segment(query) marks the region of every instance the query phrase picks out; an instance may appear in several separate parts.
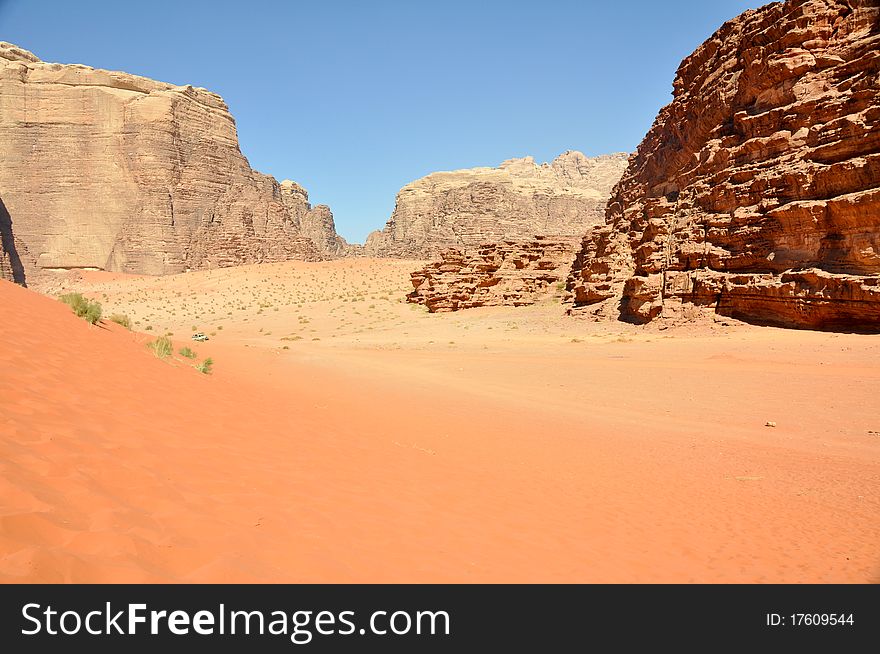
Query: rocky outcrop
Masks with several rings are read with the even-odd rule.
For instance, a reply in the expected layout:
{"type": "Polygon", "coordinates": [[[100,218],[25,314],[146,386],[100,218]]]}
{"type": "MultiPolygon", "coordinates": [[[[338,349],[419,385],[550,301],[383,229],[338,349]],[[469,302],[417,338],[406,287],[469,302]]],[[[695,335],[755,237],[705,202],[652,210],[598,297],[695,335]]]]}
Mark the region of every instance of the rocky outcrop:
{"type": "Polygon", "coordinates": [[[507,240],[484,244],[474,252],[467,253],[452,248],[442,251],[439,261],[428,264],[424,269],[411,273],[411,279],[414,289],[407,297],[408,302],[425,305],[430,312],[451,311],[468,308],[497,305],[520,306],[534,304],[559,292],[568,272],[577,241],[553,240],[538,235],[529,240],[507,240]]]}
{"type": "Polygon", "coordinates": [[[394,211],[384,230],[370,233],[364,249],[368,256],[422,259],[434,256],[446,248],[473,249],[484,243],[512,239],[529,239],[534,233],[554,238],[580,238],[589,225],[601,222],[607,197],[626,166],[627,154],[618,154],[589,158],[578,152],[568,151],[550,163],[536,165],[532,157],[506,161],[496,168],[478,168],[431,174],[404,187],[398,194],[394,211]]]}
{"type": "Polygon", "coordinates": [[[280,183],[282,201],[289,211],[292,220],[302,235],[310,239],[319,253],[326,257],[333,258],[354,255],[359,252],[360,246],[350,244],[336,232],[334,219],[329,206],[323,204],[312,207],[308,200],[308,195],[305,189],[291,180],[285,180],[280,183]]]}
{"type": "MultiPolygon", "coordinates": [[[[192,269],[291,259],[321,259],[328,253],[317,244],[319,228],[329,231],[333,221],[328,210],[315,208],[317,219],[292,216],[279,185],[273,178],[252,170],[239,148],[234,120],[222,98],[204,89],[167,84],[141,77],[82,66],[45,63],[27,51],[7,43],[0,44],[0,190],[5,207],[4,251],[13,238],[24,275],[31,276],[52,269],[89,268],[160,275],[192,269]]],[[[5,263],[0,274],[9,277],[11,264],[5,263]]]]}
{"type": "Polygon", "coordinates": [[[662,109],[608,202],[605,225],[589,232],[575,261],[569,283],[575,305],[597,313],[636,322],[709,310],[755,322],[816,329],[880,329],[880,11],[876,0],[807,0],[772,4],[729,21],[682,63],[674,80],[674,101],[662,109]]]}

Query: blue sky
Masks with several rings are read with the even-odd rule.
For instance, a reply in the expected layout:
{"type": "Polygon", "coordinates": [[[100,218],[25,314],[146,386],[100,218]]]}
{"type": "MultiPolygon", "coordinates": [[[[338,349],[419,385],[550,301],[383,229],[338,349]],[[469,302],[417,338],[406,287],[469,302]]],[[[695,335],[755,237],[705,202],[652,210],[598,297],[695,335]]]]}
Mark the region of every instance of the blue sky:
{"type": "Polygon", "coordinates": [[[570,148],[590,155],[635,149],[661,107],[671,99],[671,85],[677,64],[726,20],[763,3],[738,0],[687,0],[607,2],[553,0],[461,2],[457,0],[422,2],[416,0],[247,2],[156,0],[148,3],[111,1],[0,0],[0,39],[19,44],[45,60],[122,70],[177,84],[203,86],[222,95],[236,118],[242,150],[255,169],[305,185],[313,202],[330,204],[340,233],[352,242],[362,242],[368,232],[385,225],[399,187],[432,171],[497,164],[507,158],[530,155],[543,162],[570,148]]]}

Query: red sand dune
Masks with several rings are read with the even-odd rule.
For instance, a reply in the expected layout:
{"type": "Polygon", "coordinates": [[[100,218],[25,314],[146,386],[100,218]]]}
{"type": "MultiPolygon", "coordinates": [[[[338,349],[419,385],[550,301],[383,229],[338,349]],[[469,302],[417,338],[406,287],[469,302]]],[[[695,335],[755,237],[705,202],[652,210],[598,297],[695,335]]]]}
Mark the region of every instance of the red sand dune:
{"type": "Polygon", "coordinates": [[[431,354],[371,353],[307,358],[213,342],[205,350],[220,362],[215,375],[205,377],[181,362],[160,362],[143,345],[145,338],[112,325],[90,326],[58,302],[0,281],[0,579],[6,582],[243,581],[286,582],[719,582],[877,581],[880,576],[880,463],[876,438],[864,435],[864,415],[877,415],[877,356],[860,368],[821,369],[806,360],[778,366],[784,388],[754,387],[760,365],[682,341],[632,345],[624,362],[604,346],[564,358],[550,351],[491,359],[457,354],[475,371],[454,384],[431,354]],[[757,425],[747,407],[767,401],[775,394],[777,430],[757,425]],[[564,380],[565,390],[537,398],[513,383],[520,374],[536,385],[564,380]],[[838,408],[823,407],[824,392],[838,408]]]}

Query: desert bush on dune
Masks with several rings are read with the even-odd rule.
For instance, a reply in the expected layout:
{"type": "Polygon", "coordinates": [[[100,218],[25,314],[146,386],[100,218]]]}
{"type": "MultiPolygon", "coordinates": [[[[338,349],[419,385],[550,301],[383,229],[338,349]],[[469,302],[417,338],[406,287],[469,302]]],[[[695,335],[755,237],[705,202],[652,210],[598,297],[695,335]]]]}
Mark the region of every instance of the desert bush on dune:
{"type": "Polygon", "coordinates": [[[197,355],[190,347],[184,347],[179,350],[179,354],[187,358],[191,359],[195,359],[197,355]]]}
{"type": "Polygon", "coordinates": [[[154,353],[157,358],[163,359],[171,355],[173,351],[173,346],[170,339],[165,336],[161,336],[146,345],[154,353]]]}
{"type": "Polygon", "coordinates": [[[110,321],[120,325],[127,329],[131,330],[132,327],[131,322],[128,316],[123,314],[114,314],[109,317],[110,321]]]}
{"type": "Polygon", "coordinates": [[[92,301],[87,299],[79,293],[67,293],[59,297],[60,301],[70,306],[74,313],[78,316],[86,320],[91,324],[95,324],[100,320],[102,313],[101,305],[96,301],[92,301]]]}
{"type": "Polygon", "coordinates": [[[209,357],[194,367],[203,374],[211,374],[212,370],[213,360],[209,357]]]}

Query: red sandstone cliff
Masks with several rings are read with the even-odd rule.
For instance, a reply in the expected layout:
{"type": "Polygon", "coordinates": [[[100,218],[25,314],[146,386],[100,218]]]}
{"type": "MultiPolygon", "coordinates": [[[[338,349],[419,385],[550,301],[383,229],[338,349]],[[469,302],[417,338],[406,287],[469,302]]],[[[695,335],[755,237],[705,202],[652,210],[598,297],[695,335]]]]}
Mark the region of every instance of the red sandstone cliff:
{"type": "Polygon", "coordinates": [[[522,306],[534,304],[544,300],[557,302],[575,247],[575,242],[534,236],[530,239],[505,240],[484,244],[472,251],[465,252],[450,248],[440,253],[440,259],[410,274],[414,289],[407,297],[408,302],[425,305],[430,312],[449,311],[486,306],[522,306]]]}
{"type": "Polygon", "coordinates": [[[877,0],[804,0],[772,4],[730,20],[680,65],[674,84],[674,100],[662,109],[606,205],[606,224],[587,233],[568,283],[577,308],[642,323],[660,316],[690,315],[706,309],[756,322],[808,328],[880,328],[880,11],[877,0]]]}

